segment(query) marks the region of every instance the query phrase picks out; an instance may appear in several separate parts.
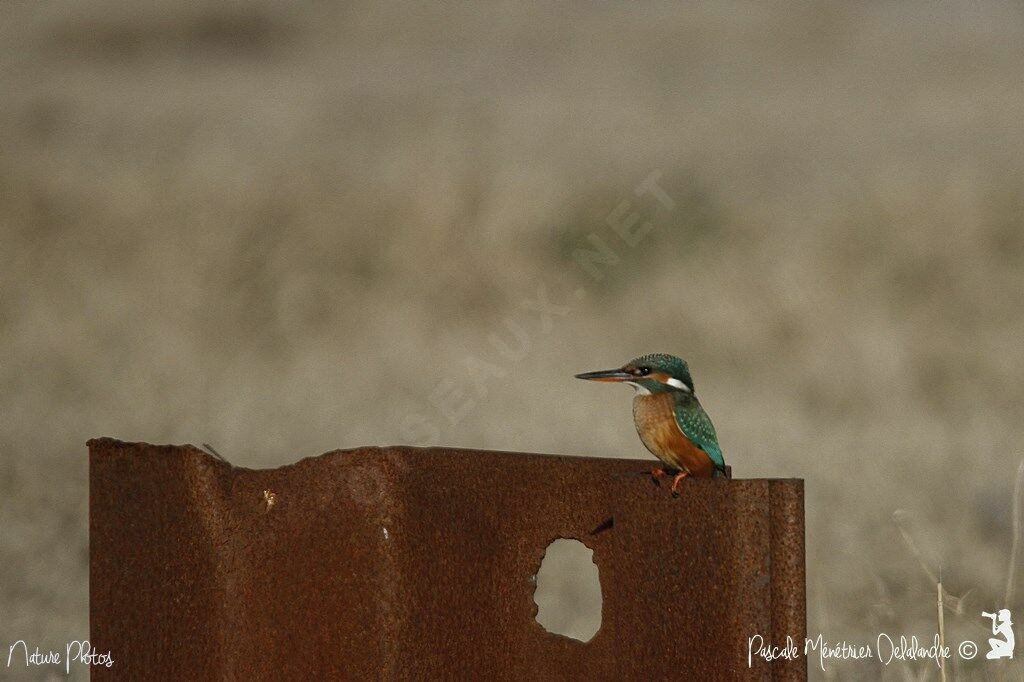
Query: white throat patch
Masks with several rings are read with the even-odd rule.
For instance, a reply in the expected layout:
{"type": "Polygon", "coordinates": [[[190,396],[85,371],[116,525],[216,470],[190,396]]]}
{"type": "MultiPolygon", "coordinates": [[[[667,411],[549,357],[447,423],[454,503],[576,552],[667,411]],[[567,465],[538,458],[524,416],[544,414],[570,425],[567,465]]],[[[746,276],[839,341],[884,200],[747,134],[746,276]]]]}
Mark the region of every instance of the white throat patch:
{"type": "Polygon", "coordinates": [[[636,391],[636,395],[651,395],[651,393],[648,389],[641,385],[637,383],[633,382],[626,382],[633,386],[636,391]]]}

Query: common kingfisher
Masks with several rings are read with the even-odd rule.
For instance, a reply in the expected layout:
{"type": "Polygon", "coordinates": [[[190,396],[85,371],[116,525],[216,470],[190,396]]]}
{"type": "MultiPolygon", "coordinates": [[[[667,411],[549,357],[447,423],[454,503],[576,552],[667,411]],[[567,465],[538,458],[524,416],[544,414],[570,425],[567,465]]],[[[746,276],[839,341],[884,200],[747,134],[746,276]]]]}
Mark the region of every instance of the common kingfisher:
{"type": "Polygon", "coordinates": [[[683,479],[690,476],[711,478],[726,475],[726,466],[714,426],[698,400],[687,362],[677,357],[665,354],[650,354],[635,358],[619,369],[590,372],[574,375],[580,379],[609,382],[624,382],[634,387],[633,414],[638,435],[647,449],[667,465],[668,469],[655,469],[651,473],[656,482],[660,476],[674,475],[671,488],[673,495],[678,495],[677,489],[683,479]]]}

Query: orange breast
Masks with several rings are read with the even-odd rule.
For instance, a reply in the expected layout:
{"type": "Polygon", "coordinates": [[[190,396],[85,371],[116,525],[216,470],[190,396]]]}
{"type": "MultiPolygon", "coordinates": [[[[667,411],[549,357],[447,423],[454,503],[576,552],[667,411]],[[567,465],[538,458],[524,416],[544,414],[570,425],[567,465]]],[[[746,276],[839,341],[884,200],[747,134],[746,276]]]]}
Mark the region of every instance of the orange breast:
{"type": "Polygon", "coordinates": [[[672,468],[689,472],[692,476],[711,477],[715,471],[710,456],[694,444],[682,433],[675,419],[673,397],[669,393],[647,395],[636,395],[633,404],[634,419],[637,431],[646,448],[672,468]]]}

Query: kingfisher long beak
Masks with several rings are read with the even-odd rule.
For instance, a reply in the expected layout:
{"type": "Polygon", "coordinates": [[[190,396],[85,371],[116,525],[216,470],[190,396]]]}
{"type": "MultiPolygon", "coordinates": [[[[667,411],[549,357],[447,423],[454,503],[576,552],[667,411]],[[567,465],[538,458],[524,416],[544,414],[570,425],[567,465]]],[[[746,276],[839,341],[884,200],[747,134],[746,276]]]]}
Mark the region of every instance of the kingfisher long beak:
{"type": "Polygon", "coordinates": [[[626,372],[618,369],[588,372],[575,375],[576,378],[580,379],[607,382],[623,382],[634,378],[632,374],[626,372]]]}

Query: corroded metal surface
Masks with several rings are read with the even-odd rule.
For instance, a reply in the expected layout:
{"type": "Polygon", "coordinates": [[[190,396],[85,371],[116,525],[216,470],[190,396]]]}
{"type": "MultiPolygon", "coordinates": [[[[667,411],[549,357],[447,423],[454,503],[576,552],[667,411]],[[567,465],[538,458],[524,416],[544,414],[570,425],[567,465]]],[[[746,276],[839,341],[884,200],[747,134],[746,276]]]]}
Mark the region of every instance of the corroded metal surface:
{"type": "Polygon", "coordinates": [[[190,446],[156,446],[101,439],[90,441],[91,641],[116,659],[114,668],[93,668],[93,679],[660,679],[804,679],[804,661],[747,664],[747,638],[757,633],[780,644],[788,634],[799,642],[805,634],[803,486],[800,480],[692,480],[676,500],[641,474],[649,462],[446,449],[370,448],[333,452],[273,470],[235,469],[190,446]],[[562,537],[579,539],[593,549],[604,597],[601,628],[588,644],[548,633],[537,623],[532,581],[549,542],[562,537]]]}

